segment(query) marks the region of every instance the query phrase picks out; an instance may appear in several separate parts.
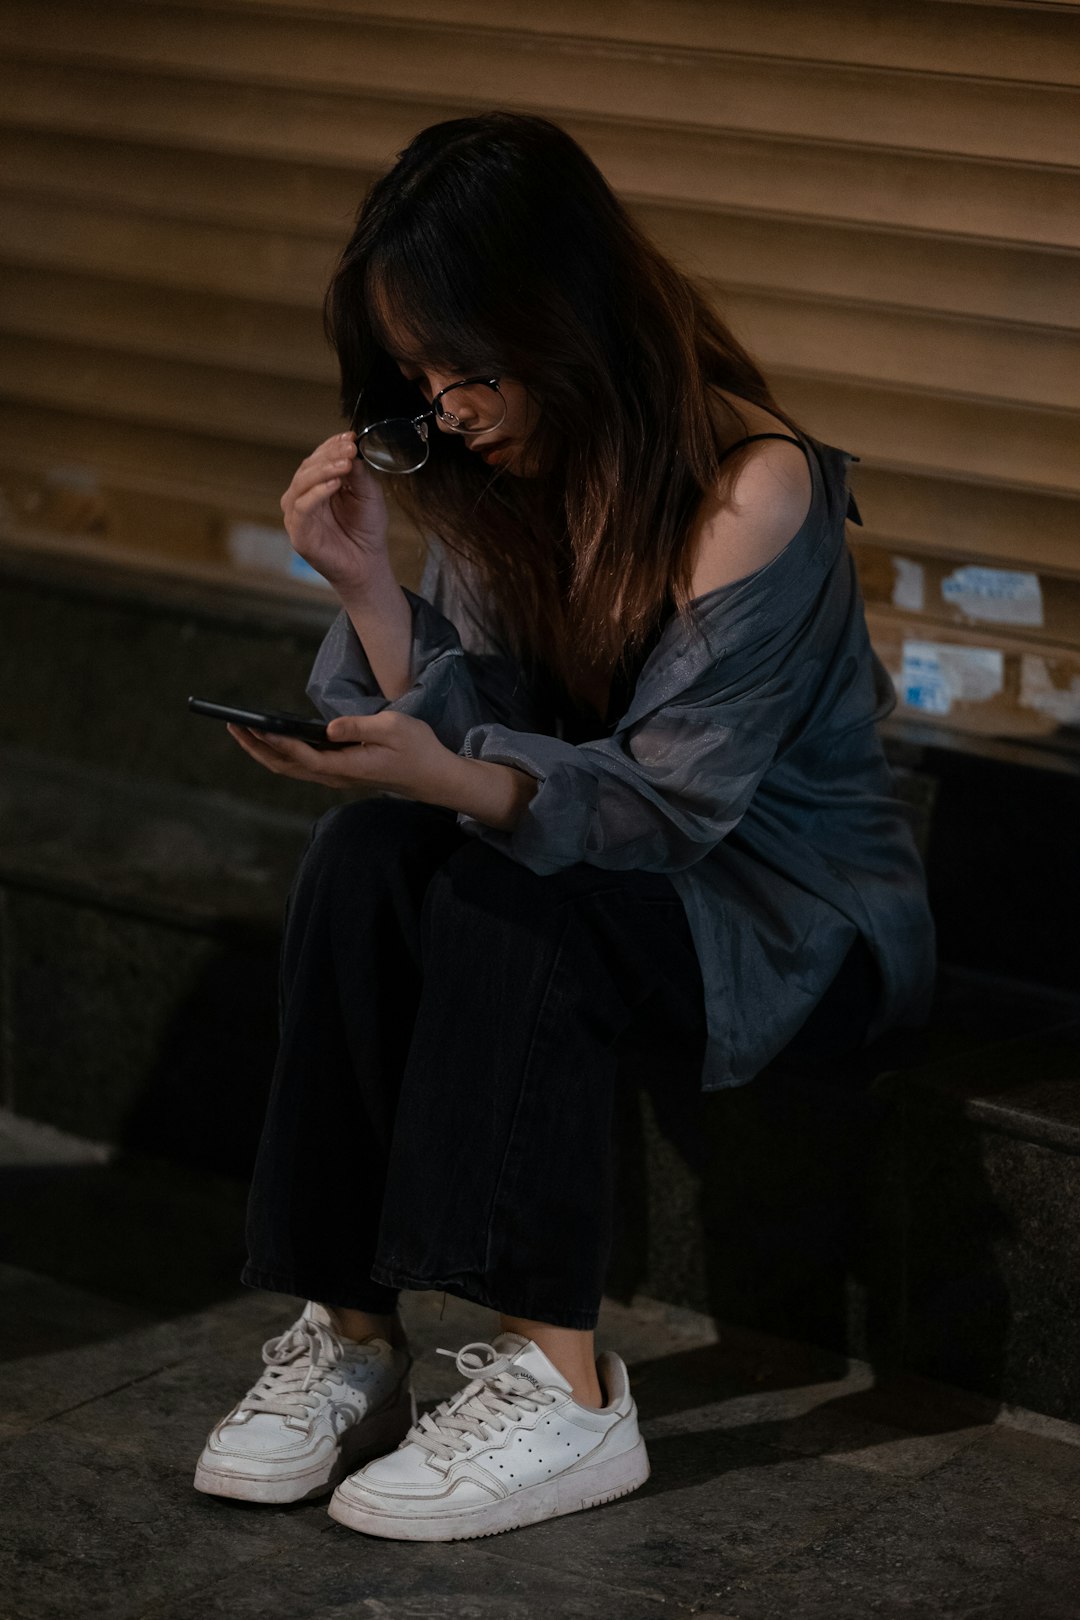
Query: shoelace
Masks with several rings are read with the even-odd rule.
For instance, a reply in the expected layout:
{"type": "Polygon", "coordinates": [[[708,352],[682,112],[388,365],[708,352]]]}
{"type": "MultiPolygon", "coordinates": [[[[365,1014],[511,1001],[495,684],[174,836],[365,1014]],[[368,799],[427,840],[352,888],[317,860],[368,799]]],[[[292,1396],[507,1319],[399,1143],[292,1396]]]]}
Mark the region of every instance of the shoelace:
{"type": "Polygon", "coordinates": [[[272,1413],[309,1422],[322,1398],[332,1394],[345,1383],[339,1365],[344,1359],[366,1361],[377,1357],[377,1352],[363,1347],[346,1347],[339,1336],[323,1325],[309,1319],[301,1319],[284,1333],[266,1341],[261,1351],[267,1370],[235,1409],[239,1418],[248,1412],[272,1413]]]}
{"type": "Polygon", "coordinates": [[[524,1412],[534,1412],[561,1399],[562,1391],[540,1389],[530,1378],[507,1371],[511,1357],[497,1352],[492,1344],[476,1340],[457,1352],[440,1348],[437,1353],[455,1356],[456,1366],[463,1375],[473,1375],[467,1387],[420,1418],[403,1441],[418,1444],[429,1453],[429,1463],[436,1455],[451,1464],[458,1453],[469,1451],[468,1434],[486,1440],[520,1419],[524,1412]]]}

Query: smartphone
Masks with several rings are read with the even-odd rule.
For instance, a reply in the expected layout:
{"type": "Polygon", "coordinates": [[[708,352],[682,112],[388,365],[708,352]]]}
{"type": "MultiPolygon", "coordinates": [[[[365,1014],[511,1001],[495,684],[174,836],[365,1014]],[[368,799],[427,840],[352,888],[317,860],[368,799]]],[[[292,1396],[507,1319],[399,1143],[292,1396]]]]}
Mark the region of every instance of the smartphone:
{"type": "Polygon", "coordinates": [[[326,735],[327,723],[319,718],[289,712],[251,709],[221,704],[189,695],[188,706],[190,712],[263,731],[297,737],[316,748],[332,749],[348,745],[329,740],[326,735]]]}

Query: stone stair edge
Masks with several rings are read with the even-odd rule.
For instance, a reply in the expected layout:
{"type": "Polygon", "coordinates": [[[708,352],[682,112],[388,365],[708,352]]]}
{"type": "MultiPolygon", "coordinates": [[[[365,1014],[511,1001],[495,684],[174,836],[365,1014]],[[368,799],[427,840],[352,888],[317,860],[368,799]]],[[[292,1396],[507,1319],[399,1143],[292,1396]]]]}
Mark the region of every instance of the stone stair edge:
{"type": "Polygon", "coordinates": [[[202,578],[195,569],[170,571],[157,566],[140,566],[138,559],[123,559],[43,546],[0,527],[0,581],[99,602],[110,602],[180,617],[194,617],[274,635],[287,631],[317,643],[338,612],[341,603],[317,595],[315,587],[239,578],[226,584],[216,578],[202,578]]]}
{"type": "Polygon", "coordinates": [[[111,912],[136,915],[172,926],[215,932],[276,929],[280,922],[282,888],[314,821],[312,815],[274,809],[226,792],[156,780],[15,745],[0,746],[0,886],[50,895],[111,912]],[[137,858],[126,859],[123,838],[110,847],[109,836],[123,825],[144,851],[141,870],[137,858]],[[162,850],[161,862],[154,862],[154,849],[162,850]]]}
{"type": "Polygon", "coordinates": [[[1073,1155],[1080,1155],[1080,1017],[1075,1013],[1038,1029],[1005,1038],[998,1036],[971,1046],[967,1051],[897,1074],[898,1083],[909,1099],[917,1099],[920,1107],[939,1114],[952,1114],[997,1133],[1073,1155]]]}

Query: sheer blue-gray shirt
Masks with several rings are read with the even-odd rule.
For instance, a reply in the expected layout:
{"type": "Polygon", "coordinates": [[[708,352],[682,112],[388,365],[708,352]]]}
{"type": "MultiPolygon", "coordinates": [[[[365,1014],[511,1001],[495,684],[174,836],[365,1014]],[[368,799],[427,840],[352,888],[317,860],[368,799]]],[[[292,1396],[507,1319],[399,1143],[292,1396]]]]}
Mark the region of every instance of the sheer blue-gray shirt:
{"type": "Polygon", "coordinates": [[[515,766],[540,783],[513,831],[498,830],[460,811],[458,825],[543,876],[577,863],[668,873],[685,909],[704,981],[707,1033],[701,1089],[709,1091],[748,1083],[787,1044],[819,1001],[857,934],[863,934],[880,969],[880,993],[866,1040],[897,1026],[921,1026],[928,1018],[936,968],[935,931],[909,810],[898,794],[877,727],[898,702],[891,679],[870,643],[845,518],[861,521],[846,482],[852,454],[801,434],[814,482],[810,509],[796,536],[764,567],[695,599],[702,631],[675,613],[666,621],[610,734],[574,744],[525,679],[467,570],[431,539],[418,593],[405,589],[413,612],[410,689],[391,702],[382,695],[355,631],[343,610],[328,630],[313,667],[307,692],[323,717],[397,709],[427,721],[445,745],[466,757],[515,766]]]}

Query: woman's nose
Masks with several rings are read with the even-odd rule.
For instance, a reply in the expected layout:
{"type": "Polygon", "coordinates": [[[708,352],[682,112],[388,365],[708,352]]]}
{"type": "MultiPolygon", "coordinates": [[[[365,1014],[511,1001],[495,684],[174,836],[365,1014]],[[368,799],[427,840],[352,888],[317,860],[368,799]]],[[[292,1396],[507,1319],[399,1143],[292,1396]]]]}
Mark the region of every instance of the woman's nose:
{"type": "Polygon", "coordinates": [[[430,392],[428,396],[434,406],[435,412],[435,422],[440,431],[447,432],[452,430],[448,425],[446,418],[448,414],[452,414],[452,395],[450,408],[441,396],[443,390],[452,384],[456,379],[452,378],[439,378],[431,377],[429,381],[430,392]]]}

